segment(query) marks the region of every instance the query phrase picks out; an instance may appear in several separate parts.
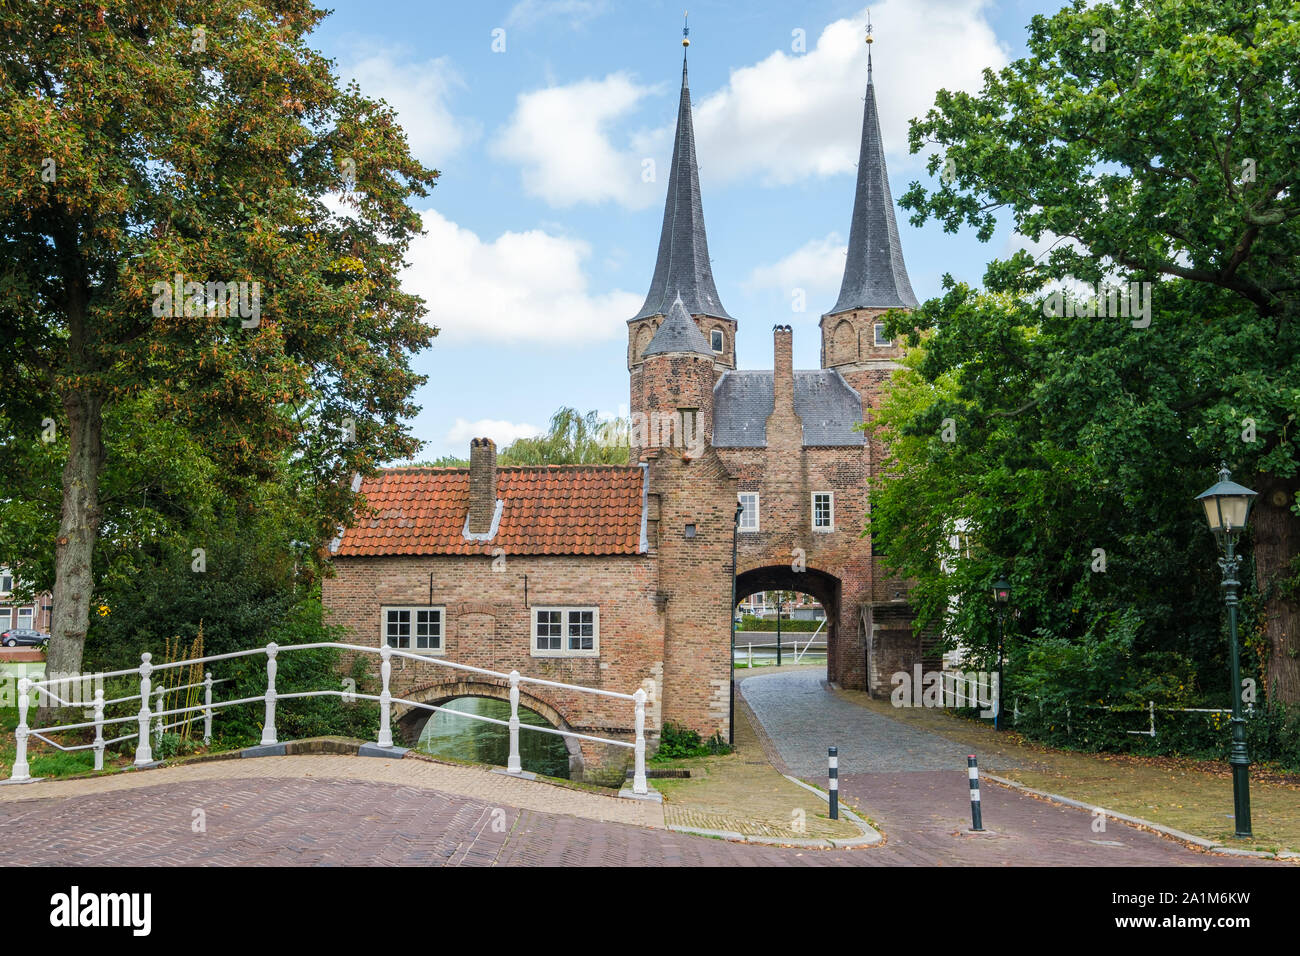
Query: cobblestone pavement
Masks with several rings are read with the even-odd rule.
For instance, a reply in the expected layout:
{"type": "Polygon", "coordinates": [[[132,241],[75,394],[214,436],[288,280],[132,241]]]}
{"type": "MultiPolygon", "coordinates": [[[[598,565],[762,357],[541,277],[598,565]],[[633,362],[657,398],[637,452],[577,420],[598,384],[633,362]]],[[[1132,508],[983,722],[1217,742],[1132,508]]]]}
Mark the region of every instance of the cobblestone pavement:
{"type": "MultiPolygon", "coordinates": [[[[749,677],[742,680],[743,696],[758,718],[784,764],[792,774],[818,783],[826,778],[828,746],[837,746],[841,773],[960,770],[964,779],[968,750],[961,745],[865,709],[829,692],[823,685],[825,670],[815,669],[749,677]]],[[[978,754],[981,768],[996,772],[997,764],[984,754],[978,754]]]]}
{"type": "MultiPolygon", "coordinates": [[[[762,725],[769,756],[791,774],[826,787],[826,747],[838,746],[841,798],[885,832],[889,844],[876,852],[896,864],[945,865],[1233,865],[1245,862],[1243,858],[1204,853],[1167,838],[1108,819],[1104,831],[1095,833],[1093,813],[1046,802],[986,781],[981,788],[984,835],[969,834],[971,815],[966,760],[969,749],[942,737],[912,728],[838,697],[823,686],[824,671],[814,670],[755,676],[742,681],[740,692],[762,725]]],[[[980,768],[996,771],[996,762],[981,753],[980,768]]]]}

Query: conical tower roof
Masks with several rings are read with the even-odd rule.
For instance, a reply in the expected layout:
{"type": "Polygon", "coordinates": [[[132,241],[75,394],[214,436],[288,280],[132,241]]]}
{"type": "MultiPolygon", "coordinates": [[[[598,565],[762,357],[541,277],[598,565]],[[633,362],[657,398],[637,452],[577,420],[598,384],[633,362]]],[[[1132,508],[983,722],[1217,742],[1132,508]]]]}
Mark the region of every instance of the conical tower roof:
{"type": "Polygon", "coordinates": [[[678,117],[660,241],[652,282],[644,304],[632,321],[658,314],[665,314],[676,297],[680,296],[687,313],[724,318],[731,318],[721,305],[712,275],[705,230],[698,173],[686,60],[684,55],[678,117]]]}
{"type": "Polygon", "coordinates": [[[869,54],[866,92],[856,190],[845,271],[838,299],[830,314],[857,309],[916,307],[917,301],[905,267],[888,179],[869,54]]]}
{"type": "Polygon", "coordinates": [[[675,299],[665,319],[644,351],[643,356],[648,356],[673,352],[684,352],[701,354],[712,358],[712,352],[704,335],[686,309],[683,300],[679,294],[675,299]]]}

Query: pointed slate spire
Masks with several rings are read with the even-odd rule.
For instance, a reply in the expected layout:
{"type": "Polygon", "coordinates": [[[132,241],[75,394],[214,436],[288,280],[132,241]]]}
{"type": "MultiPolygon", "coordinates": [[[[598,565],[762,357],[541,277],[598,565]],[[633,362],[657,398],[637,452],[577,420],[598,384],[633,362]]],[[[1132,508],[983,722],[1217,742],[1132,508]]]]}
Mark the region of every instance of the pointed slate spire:
{"type": "Polygon", "coordinates": [[[682,297],[678,294],[667,313],[666,318],[660,325],[651,341],[644,351],[643,357],[673,352],[683,352],[701,354],[712,359],[713,353],[703,333],[685,307],[682,297]]]}
{"type": "Polygon", "coordinates": [[[632,321],[667,312],[675,297],[680,296],[688,313],[730,319],[720,302],[712,275],[706,238],[696,157],[686,59],[684,54],[681,93],[672,160],[657,260],[650,288],[643,306],[632,321]]]}
{"type": "MultiPolygon", "coordinates": [[[[830,314],[856,309],[916,307],[918,303],[910,284],[903,258],[886,166],[875,97],[869,46],[868,74],[856,190],[845,271],[838,299],[830,314]]],[[[869,32],[866,43],[873,42],[869,32]]]]}

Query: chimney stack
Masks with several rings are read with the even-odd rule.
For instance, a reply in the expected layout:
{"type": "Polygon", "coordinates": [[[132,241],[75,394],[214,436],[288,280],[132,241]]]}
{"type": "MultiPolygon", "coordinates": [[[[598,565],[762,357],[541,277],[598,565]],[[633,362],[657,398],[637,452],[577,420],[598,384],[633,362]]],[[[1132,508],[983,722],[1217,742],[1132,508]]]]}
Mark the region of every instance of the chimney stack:
{"type": "Polygon", "coordinates": [[[793,412],[794,404],[794,385],[792,347],[792,327],[788,325],[776,325],[773,330],[774,334],[774,363],[773,367],[774,397],[774,409],[776,413],[793,412]]]}
{"type": "Polygon", "coordinates": [[[489,437],[471,439],[468,530],[470,534],[486,534],[490,532],[496,508],[497,494],[496,445],[489,437]]]}

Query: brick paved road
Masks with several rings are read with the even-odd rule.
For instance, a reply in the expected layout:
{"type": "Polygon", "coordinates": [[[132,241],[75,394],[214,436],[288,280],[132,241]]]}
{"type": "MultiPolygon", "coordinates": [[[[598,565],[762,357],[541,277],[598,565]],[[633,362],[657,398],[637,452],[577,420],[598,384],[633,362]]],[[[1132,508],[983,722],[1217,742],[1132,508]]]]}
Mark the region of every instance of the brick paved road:
{"type": "MultiPolygon", "coordinates": [[[[847,865],[858,861],[851,853],[744,846],[657,829],[491,805],[475,799],[419,788],[349,779],[258,777],[242,779],[198,780],[59,798],[0,803],[0,857],[7,864],[167,866],[172,865],[728,865],[847,865]],[[193,832],[196,810],[203,810],[205,832],[193,832]]],[[[289,758],[311,764],[314,757],[289,758]]]]}
{"type": "MultiPolygon", "coordinates": [[[[1094,832],[1092,813],[1045,802],[986,781],[981,788],[983,823],[992,835],[978,836],[966,833],[971,821],[966,759],[969,748],[857,706],[823,687],[824,672],[815,670],[753,676],[742,681],[741,692],[769,738],[770,756],[788,772],[825,787],[827,746],[838,746],[841,797],[873,820],[887,834],[890,862],[930,865],[972,864],[1101,865],[1200,865],[1241,860],[1206,854],[1160,836],[1107,820],[1105,832],[1094,832]]],[[[980,768],[996,770],[996,761],[980,753],[980,768]]]]}
{"type": "MultiPolygon", "coordinates": [[[[778,754],[824,753],[826,728],[831,728],[845,757],[841,793],[884,829],[887,844],[858,850],[803,850],[735,844],[664,830],[658,807],[503,777],[479,768],[337,756],[304,756],[197,764],[87,780],[37,784],[0,791],[0,863],[77,865],[539,865],[968,865],[1035,864],[1224,865],[1259,862],[1199,853],[1160,837],[1111,822],[1106,833],[1092,833],[1089,813],[1051,805],[995,786],[984,787],[986,836],[966,836],[968,798],[960,751],[951,770],[928,769],[955,746],[842,701],[819,687],[817,675],[775,674],[745,680],[742,691],[777,742],[778,754]]],[[[821,781],[821,769],[809,758],[810,779],[821,781]]]]}

